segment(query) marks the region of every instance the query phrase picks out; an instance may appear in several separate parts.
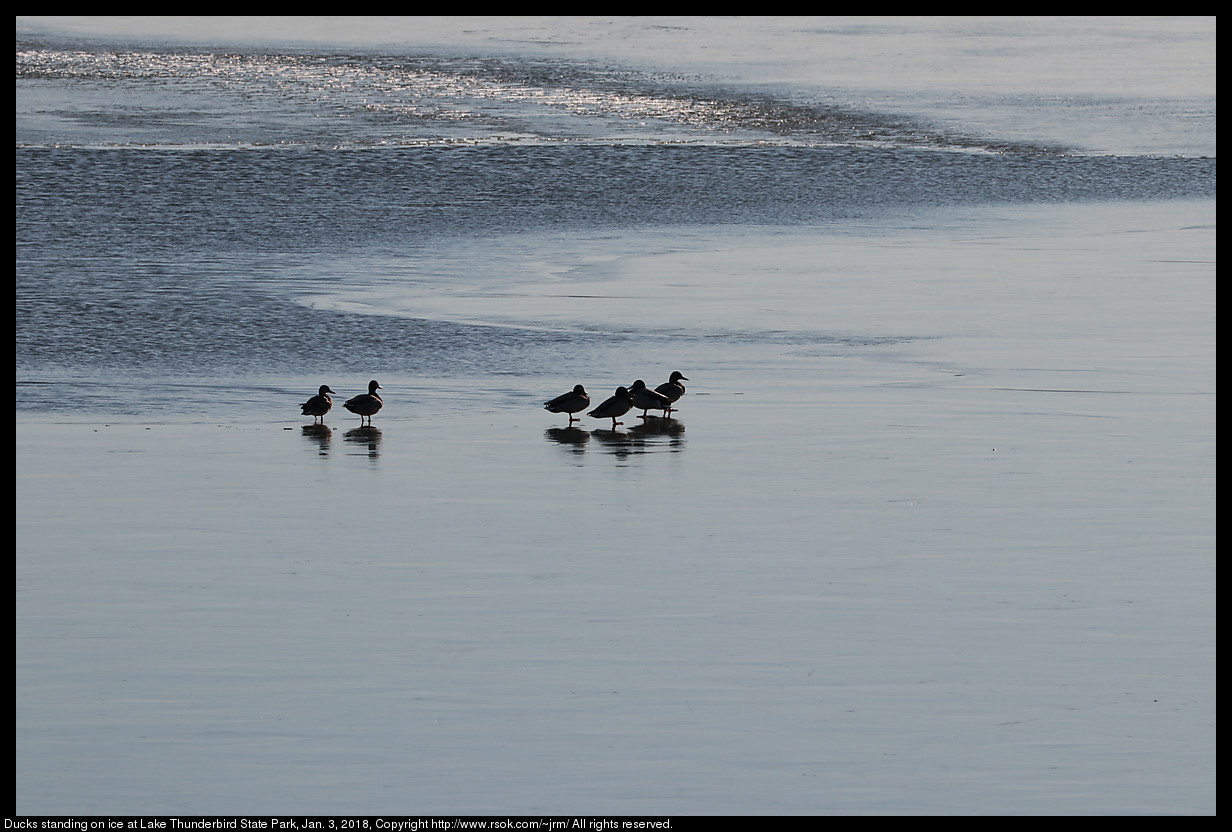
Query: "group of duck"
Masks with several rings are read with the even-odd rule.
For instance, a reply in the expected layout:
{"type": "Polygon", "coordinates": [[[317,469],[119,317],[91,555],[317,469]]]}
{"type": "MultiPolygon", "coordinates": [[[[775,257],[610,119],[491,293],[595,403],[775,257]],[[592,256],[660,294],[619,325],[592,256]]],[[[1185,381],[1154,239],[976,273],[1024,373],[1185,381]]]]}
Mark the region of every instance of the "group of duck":
{"type": "MultiPolygon", "coordinates": [[[[368,393],[355,396],[342,404],[344,408],[361,417],[361,425],[371,425],[371,419],[383,406],[383,400],[376,391],[381,388],[376,380],[370,380],[368,387],[368,393]]],[[[303,415],[314,417],[314,424],[323,423],[323,418],[332,408],[334,391],[327,385],[321,385],[317,394],[301,405],[303,415]]]]}
{"type": "MultiPolygon", "coordinates": [[[[614,394],[588,413],[592,417],[602,419],[611,418],[613,430],[622,423],[616,420],[633,409],[640,409],[645,419],[649,410],[662,410],[666,416],[675,410],[673,406],[686,391],[681,381],[690,380],[678,371],[673,371],[668,381],[652,390],[639,378],[629,387],[619,386],[614,394]]],[[[550,412],[568,414],[570,424],[581,419],[573,415],[590,407],[590,398],[583,385],[578,384],[572,390],[544,403],[544,408],[550,412]]],[[[371,426],[371,419],[383,406],[383,400],[377,391],[382,388],[375,379],[368,384],[368,393],[358,395],[345,401],[342,406],[347,410],[361,416],[361,425],[371,426]]],[[[324,417],[332,408],[334,391],[327,385],[321,385],[317,394],[301,405],[303,415],[314,417],[314,424],[323,423],[324,417]]]]}
{"type": "MultiPolygon", "coordinates": [[[[629,387],[618,387],[614,394],[588,413],[592,417],[602,419],[611,418],[613,430],[622,423],[616,420],[633,409],[642,409],[642,418],[646,418],[648,410],[663,410],[665,416],[676,410],[673,406],[686,391],[681,381],[690,380],[678,371],[674,371],[667,382],[651,390],[640,378],[629,387]]],[[[590,397],[580,383],[570,391],[544,403],[544,409],[554,413],[565,413],[569,415],[569,423],[581,420],[573,415],[583,411],[590,406],[590,397]]]]}

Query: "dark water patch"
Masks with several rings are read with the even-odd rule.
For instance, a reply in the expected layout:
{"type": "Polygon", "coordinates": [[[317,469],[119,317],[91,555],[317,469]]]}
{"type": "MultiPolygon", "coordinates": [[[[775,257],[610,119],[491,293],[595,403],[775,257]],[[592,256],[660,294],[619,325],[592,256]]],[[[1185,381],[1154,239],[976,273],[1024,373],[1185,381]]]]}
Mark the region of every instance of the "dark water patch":
{"type": "Polygon", "coordinates": [[[1031,157],[902,150],[595,147],[430,149],[348,153],[311,150],[213,151],[69,151],[17,149],[17,247],[70,245],[132,256],[152,251],[323,251],[372,246],[402,249],[426,238],[510,233],[527,229],[735,223],[794,224],[866,216],[904,208],[971,204],[1215,198],[1215,159],[1127,157],[1031,157]]]}

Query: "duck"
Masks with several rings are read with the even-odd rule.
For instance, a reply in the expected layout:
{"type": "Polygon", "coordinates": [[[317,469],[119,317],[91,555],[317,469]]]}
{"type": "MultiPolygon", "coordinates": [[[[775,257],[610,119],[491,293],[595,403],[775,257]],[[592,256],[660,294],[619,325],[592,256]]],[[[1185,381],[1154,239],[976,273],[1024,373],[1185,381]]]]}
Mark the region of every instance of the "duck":
{"type": "Polygon", "coordinates": [[[672,400],[663,394],[648,388],[643,380],[637,379],[629,389],[634,407],[643,411],[640,418],[647,419],[647,410],[652,409],[671,411],[672,400]]]}
{"type": "Polygon", "coordinates": [[[628,412],[633,406],[633,400],[631,392],[623,386],[617,388],[614,395],[606,400],[587,415],[597,418],[612,418],[612,429],[615,430],[616,426],[624,423],[617,421],[617,418],[628,412]]]}
{"type": "Polygon", "coordinates": [[[368,387],[369,393],[361,394],[350,399],[343,404],[344,408],[356,414],[361,416],[361,427],[364,423],[364,418],[367,418],[367,423],[371,426],[371,417],[383,407],[383,401],[376,391],[381,388],[376,380],[370,380],[368,387]]]}
{"type": "Polygon", "coordinates": [[[590,405],[590,398],[583,385],[578,384],[572,390],[544,403],[544,408],[553,413],[566,412],[569,416],[569,422],[580,421],[580,417],[576,418],[572,415],[583,410],[590,405]]]}
{"type": "Polygon", "coordinates": [[[317,394],[301,405],[303,415],[309,415],[314,417],[314,425],[319,417],[322,424],[324,415],[332,409],[333,402],[331,396],[334,392],[328,385],[321,385],[317,394]]]}
{"type": "MultiPolygon", "coordinates": [[[[673,404],[678,401],[686,391],[684,386],[679,381],[690,380],[679,371],[673,371],[670,376],[669,381],[662,384],[655,388],[655,392],[662,394],[673,404]]],[[[672,412],[675,408],[668,407],[667,412],[672,412]]]]}

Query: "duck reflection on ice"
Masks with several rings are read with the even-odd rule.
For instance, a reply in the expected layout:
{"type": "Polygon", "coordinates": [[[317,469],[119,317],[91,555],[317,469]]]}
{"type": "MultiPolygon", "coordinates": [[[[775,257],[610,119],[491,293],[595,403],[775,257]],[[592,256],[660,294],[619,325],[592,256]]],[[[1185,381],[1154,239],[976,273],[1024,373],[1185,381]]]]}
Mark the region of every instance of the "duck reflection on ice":
{"type": "Polygon", "coordinates": [[[343,440],[348,443],[353,443],[357,445],[366,444],[369,456],[374,457],[379,454],[379,445],[382,434],[381,430],[367,424],[347,431],[343,435],[343,440]]]}
{"type": "Polygon", "coordinates": [[[563,428],[557,427],[545,430],[545,437],[578,453],[582,453],[590,439],[590,432],[578,427],[571,426],[563,428]]]}
{"type": "Polygon", "coordinates": [[[326,425],[319,423],[315,423],[311,425],[303,425],[301,429],[303,437],[314,443],[317,447],[318,453],[323,456],[327,455],[333,436],[333,430],[326,425]]]}
{"type": "Polygon", "coordinates": [[[602,428],[587,430],[576,426],[565,428],[551,428],[545,431],[545,438],[568,449],[574,453],[585,453],[593,440],[601,451],[621,455],[664,451],[677,452],[683,449],[685,425],[674,418],[648,418],[645,422],[631,427],[624,431],[602,428]]]}

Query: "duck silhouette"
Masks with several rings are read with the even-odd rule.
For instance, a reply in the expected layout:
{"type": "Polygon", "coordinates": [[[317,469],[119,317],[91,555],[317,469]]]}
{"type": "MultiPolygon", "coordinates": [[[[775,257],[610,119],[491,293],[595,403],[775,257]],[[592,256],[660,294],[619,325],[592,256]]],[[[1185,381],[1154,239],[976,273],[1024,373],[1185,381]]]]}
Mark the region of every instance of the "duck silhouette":
{"type": "Polygon", "coordinates": [[[617,418],[627,413],[634,405],[632,394],[628,389],[622,386],[617,388],[613,396],[606,400],[587,415],[601,419],[612,418],[612,430],[623,422],[617,422],[617,418]]]}
{"type": "Polygon", "coordinates": [[[319,418],[323,425],[323,418],[332,408],[333,402],[331,396],[333,392],[328,385],[321,385],[317,394],[301,405],[302,415],[314,416],[314,425],[319,418]]]}
{"type": "MultiPolygon", "coordinates": [[[[662,384],[655,388],[655,392],[663,395],[673,404],[679,400],[686,391],[685,387],[679,381],[690,380],[678,371],[673,371],[670,376],[669,381],[662,384]]],[[[675,408],[668,407],[668,413],[672,412],[675,408]]]]}
{"type": "Polygon", "coordinates": [[[578,421],[581,417],[575,418],[573,414],[584,410],[590,403],[590,398],[582,385],[578,384],[572,390],[544,403],[544,408],[549,411],[555,413],[563,412],[569,414],[569,422],[578,421]]]}
{"type": "Polygon", "coordinates": [[[368,419],[366,424],[371,425],[371,417],[383,408],[383,399],[375,392],[381,388],[376,380],[371,380],[368,385],[369,393],[355,396],[344,403],[343,407],[351,412],[361,416],[361,427],[364,423],[364,418],[368,419]]]}
{"type": "Polygon", "coordinates": [[[634,407],[643,411],[641,418],[646,419],[648,409],[664,410],[670,412],[672,402],[667,396],[654,390],[647,388],[643,380],[637,379],[629,390],[634,407]]]}

